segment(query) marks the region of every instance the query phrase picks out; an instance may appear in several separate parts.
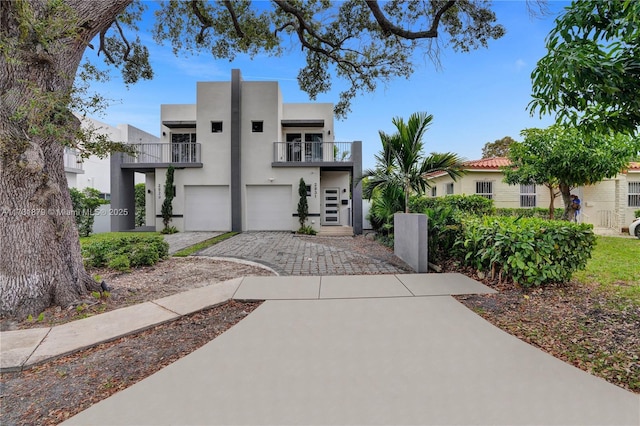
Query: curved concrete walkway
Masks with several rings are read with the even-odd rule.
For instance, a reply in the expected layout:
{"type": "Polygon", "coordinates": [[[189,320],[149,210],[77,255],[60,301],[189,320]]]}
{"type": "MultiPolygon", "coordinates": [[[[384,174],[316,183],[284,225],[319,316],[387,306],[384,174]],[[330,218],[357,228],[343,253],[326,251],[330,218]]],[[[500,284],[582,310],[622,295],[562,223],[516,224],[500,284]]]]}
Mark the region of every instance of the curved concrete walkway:
{"type": "Polygon", "coordinates": [[[116,425],[344,424],[499,425],[640,425],[640,397],[577,369],[499,330],[460,304],[447,294],[492,292],[487,287],[459,274],[409,274],[405,275],[317,277],[250,277],[243,279],[233,297],[244,299],[268,299],[256,311],[217,339],[139,383],[96,404],[63,424],[73,425],[101,424],[116,425]]]}

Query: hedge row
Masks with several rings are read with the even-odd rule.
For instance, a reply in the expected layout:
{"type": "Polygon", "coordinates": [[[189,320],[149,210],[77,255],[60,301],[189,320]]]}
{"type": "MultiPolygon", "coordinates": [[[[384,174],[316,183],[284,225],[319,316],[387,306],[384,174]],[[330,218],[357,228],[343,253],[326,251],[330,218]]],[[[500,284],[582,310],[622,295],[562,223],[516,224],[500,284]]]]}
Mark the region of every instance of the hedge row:
{"type": "Polygon", "coordinates": [[[82,244],[82,255],[86,266],[98,267],[107,266],[114,269],[125,271],[136,266],[150,266],[155,264],[160,260],[166,258],[168,255],[169,246],[160,235],[131,235],[123,234],[107,239],[101,239],[94,241],[89,241],[82,244]]]}
{"type": "MultiPolygon", "coordinates": [[[[536,207],[534,208],[496,208],[494,213],[496,216],[533,217],[545,219],[549,218],[549,208],[540,208],[536,207]]],[[[553,219],[557,220],[561,220],[564,212],[564,208],[554,208],[554,215],[553,219]]]]}
{"type": "Polygon", "coordinates": [[[479,195],[448,195],[444,197],[434,197],[430,198],[424,197],[412,197],[409,202],[410,212],[423,213],[426,209],[443,208],[450,208],[467,214],[480,215],[478,216],[494,214],[494,210],[493,200],[479,195]]]}
{"type": "Polygon", "coordinates": [[[585,268],[596,240],[591,225],[574,223],[565,221],[553,221],[536,218],[488,217],[468,217],[463,219],[461,233],[455,247],[460,251],[465,263],[481,271],[486,271],[494,276],[512,280],[525,287],[538,286],[556,282],[568,282],[575,271],[585,268]]]}

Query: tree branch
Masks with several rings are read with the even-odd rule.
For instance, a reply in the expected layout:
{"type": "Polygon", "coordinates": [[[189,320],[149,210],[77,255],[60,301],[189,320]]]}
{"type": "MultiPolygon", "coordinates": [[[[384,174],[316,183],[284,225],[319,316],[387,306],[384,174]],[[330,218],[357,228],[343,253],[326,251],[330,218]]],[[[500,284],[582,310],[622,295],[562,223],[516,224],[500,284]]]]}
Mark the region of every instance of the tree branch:
{"type": "Polygon", "coordinates": [[[438,27],[443,14],[456,4],[456,0],[450,0],[436,12],[430,29],[426,31],[419,31],[417,32],[406,30],[395,25],[386,18],[377,1],[367,0],[366,3],[378,23],[385,34],[393,34],[406,39],[411,40],[427,38],[437,38],[438,34],[438,27]]]}
{"type": "Polygon", "coordinates": [[[228,11],[232,19],[235,30],[238,36],[238,37],[242,38],[246,37],[240,26],[235,10],[233,6],[229,0],[225,0],[224,4],[228,11]]]}
{"type": "Polygon", "coordinates": [[[207,29],[212,27],[213,24],[210,18],[201,12],[200,7],[200,0],[192,0],[190,3],[191,8],[195,15],[198,19],[202,25],[199,33],[196,39],[196,43],[201,43],[204,39],[204,34],[207,29]]]}

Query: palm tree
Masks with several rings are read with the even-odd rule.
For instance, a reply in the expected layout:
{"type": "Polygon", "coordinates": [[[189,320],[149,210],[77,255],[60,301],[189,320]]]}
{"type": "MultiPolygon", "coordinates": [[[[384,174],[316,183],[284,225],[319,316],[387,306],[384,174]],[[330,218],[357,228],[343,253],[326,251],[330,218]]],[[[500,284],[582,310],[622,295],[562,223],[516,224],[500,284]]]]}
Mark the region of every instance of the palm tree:
{"type": "Polygon", "coordinates": [[[424,144],[422,139],[433,119],[433,115],[422,112],[411,114],[406,124],[401,117],[396,117],[392,121],[397,130],[395,134],[389,135],[381,131],[379,132],[382,144],[382,151],[376,155],[376,168],[363,171],[363,177],[368,179],[362,195],[366,198],[371,199],[375,188],[386,188],[392,186],[400,188],[404,194],[404,207],[405,213],[409,213],[409,197],[412,192],[422,194],[430,186],[426,179],[427,174],[435,172],[446,172],[454,181],[462,175],[461,158],[455,153],[433,153],[425,157],[423,153],[424,144]]]}

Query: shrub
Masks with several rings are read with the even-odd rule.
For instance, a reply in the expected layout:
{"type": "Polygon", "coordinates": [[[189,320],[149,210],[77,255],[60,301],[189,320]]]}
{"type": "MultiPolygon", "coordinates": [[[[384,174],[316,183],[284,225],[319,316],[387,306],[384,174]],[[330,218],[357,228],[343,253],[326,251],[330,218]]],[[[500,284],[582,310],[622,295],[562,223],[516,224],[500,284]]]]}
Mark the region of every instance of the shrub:
{"type": "Polygon", "coordinates": [[[109,268],[121,271],[126,272],[130,271],[131,264],[127,255],[123,254],[113,257],[108,263],[109,268]]]}
{"type": "Polygon", "coordinates": [[[450,207],[463,213],[481,216],[484,215],[490,215],[494,213],[493,200],[487,198],[479,195],[449,195],[442,197],[436,197],[430,198],[418,196],[411,198],[409,203],[411,212],[423,213],[428,209],[433,209],[439,207],[450,207]]]}
{"type": "Polygon", "coordinates": [[[636,218],[640,217],[640,210],[636,210],[634,213],[634,214],[636,218]]]}
{"type": "Polygon", "coordinates": [[[154,264],[168,256],[168,245],[161,236],[157,235],[142,236],[140,235],[128,235],[124,233],[111,236],[107,239],[100,239],[93,241],[86,241],[82,243],[82,253],[86,266],[98,267],[107,266],[119,270],[127,270],[131,267],[140,266],[149,266],[154,264]]]}
{"type": "Polygon", "coordinates": [[[146,205],[146,187],[145,183],[140,183],[135,185],[135,227],[141,227],[145,225],[146,205]]]}
{"type": "Polygon", "coordinates": [[[85,237],[89,236],[93,231],[94,222],[96,209],[102,204],[108,203],[100,197],[100,192],[93,188],[84,188],[81,192],[75,188],[70,188],[70,194],[76,223],[78,230],[80,236],[85,237]]]}
{"type": "Polygon", "coordinates": [[[301,226],[296,232],[297,234],[310,235],[316,235],[317,233],[313,228],[312,226],[308,225],[303,225],[305,226],[301,226]]]}
{"type": "Polygon", "coordinates": [[[454,246],[456,242],[460,237],[461,227],[461,215],[459,211],[449,206],[444,206],[440,205],[433,208],[426,208],[425,213],[428,217],[427,225],[428,227],[428,256],[430,262],[435,263],[453,256],[454,246]]]}
{"type": "MultiPolygon", "coordinates": [[[[161,209],[162,220],[164,225],[164,230],[169,230],[169,223],[171,222],[173,215],[173,210],[172,201],[175,196],[174,183],[174,168],[171,164],[167,170],[165,184],[165,198],[162,204],[161,209]]],[[[163,232],[164,233],[175,233],[173,232],[163,232]]]]}
{"type": "MultiPolygon", "coordinates": [[[[495,208],[495,216],[502,216],[507,217],[511,216],[516,217],[535,217],[545,219],[549,218],[549,208],[495,208]]],[[[554,220],[561,220],[564,212],[564,208],[554,208],[554,220]]]]}
{"type": "Polygon", "coordinates": [[[555,282],[568,282],[575,271],[585,268],[595,242],[595,237],[591,225],[559,221],[552,221],[535,218],[493,217],[475,218],[463,218],[462,238],[456,244],[462,251],[465,263],[474,267],[481,271],[489,271],[493,276],[497,275],[526,287],[539,286],[555,282]]]}

